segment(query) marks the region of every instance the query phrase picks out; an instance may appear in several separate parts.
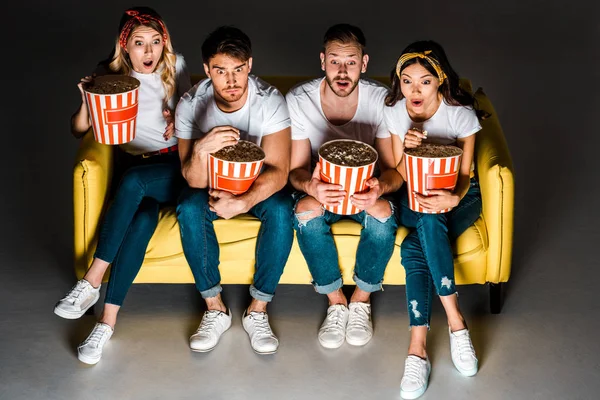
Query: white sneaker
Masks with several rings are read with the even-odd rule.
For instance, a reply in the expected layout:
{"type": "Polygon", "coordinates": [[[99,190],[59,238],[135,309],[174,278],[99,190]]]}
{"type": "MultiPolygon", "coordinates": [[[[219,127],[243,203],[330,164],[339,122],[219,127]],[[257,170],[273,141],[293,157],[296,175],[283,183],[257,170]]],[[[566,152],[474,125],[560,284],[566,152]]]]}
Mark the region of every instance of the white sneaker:
{"type": "Polygon", "coordinates": [[[342,304],[335,304],[327,308],[327,315],[321,326],[318,335],[319,342],[323,347],[332,349],[340,347],[344,342],[346,335],[346,327],[348,322],[349,312],[347,307],[342,304]]]}
{"type": "Polygon", "coordinates": [[[345,337],[347,342],[351,345],[356,346],[362,346],[368,343],[371,339],[373,335],[373,328],[371,318],[371,305],[363,302],[353,302],[349,304],[349,314],[345,337]]]}
{"type": "Polygon", "coordinates": [[[415,399],[421,396],[426,391],[431,370],[431,365],[429,359],[424,360],[421,358],[410,354],[405,361],[404,373],[401,382],[401,390],[400,394],[403,399],[415,399]]]}
{"type": "Polygon", "coordinates": [[[100,285],[96,288],[92,287],[88,281],[81,279],[76,284],[67,294],[66,296],[57,303],[54,309],[55,314],[66,319],[75,319],[79,318],[91,307],[97,302],[100,296],[100,285]]]}
{"type": "Polygon", "coordinates": [[[190,347],[193,351],[202,352],[207,352],[213,349],[217,345],[222,334],[230,328],[232,319],[230,310],[226,313],[216,310],[207,310],[204,314],[197,330],[190,338],[190,347]]]}
{"type": "Polygon", "coordinates": [[[113,329],[109,325],[102,323],[96,323],[92,331],[85,341],[78,346],[78,360],[87,364],[95,364],[99,362],[101,358],[103,348],[106,343],[111,337],[113,333],[113,329]]]}
{"type": "Polygon", "coordinates": [[[259,354],[272,354],[276,352],[279,345],[279,341],[272,331],[268,321],[268,315],[264,312],[256,312],[252,311],[248,315],[245,310],[242,320],[244,330],[248,333],[253,350],[259,354]]]}
{"type": "Polygon", "coordinates": [[[468,329],[465,329],[454,332],[449,331],[451,355],[452,360],[457,370],[464,376],[472,376],[476,374],[478,370],[478,361],[471,340],[468,329]]]}

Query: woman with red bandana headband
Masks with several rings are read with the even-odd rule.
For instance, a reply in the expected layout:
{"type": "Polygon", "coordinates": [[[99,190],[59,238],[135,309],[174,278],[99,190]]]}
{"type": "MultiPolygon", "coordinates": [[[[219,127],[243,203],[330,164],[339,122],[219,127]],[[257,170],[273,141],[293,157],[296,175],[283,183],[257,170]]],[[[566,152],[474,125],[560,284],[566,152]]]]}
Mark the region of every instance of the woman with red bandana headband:
{"type": "MultiPolygon", "coordinates": [[[[103,312],[88,338],[78,348],[78,359],[84,363],[95,364],[100,360],[104,344],[109,340],[113,332],[118,312],[128,290],[142,265],[147,245],[157,225],[160,205],[174,203],[185,182],[181,176],[177,140],[173,135],[175,108],[180,98],[191,86],[189,74],[182,55],[174,53],[169,33],[160,15],[148,7],[136,7],[126,11],[121,21],[113,55],[99,64],[96,74],[117,74],[133,76],[140,81],[137,119],[135,137],[133,141],[120,145],[117,152],[118,168],[122,176],[117,190],[100,229],[95,256],[85,276],[56,304],[54,312],[63,318],[75,319],[80,317],[97,302],[102,280],[108,266],[112,264],[109,282],[107,287],[103,312]]],[[[82,137],[91,127],[90,117],[84,99],[83,84],[92,81],[92,75],[81,80],[78,86],[82,96],[82,103],[71,119],[72,134],[76,137],[82,137]]]]}
{"type": "Polygon", "coordinates": [[[393,151],[398,170],[406,181],[406,173],[402,159],[404,148],[415,148],[424,143],[431,143],[459,146],[463,151],[458,180],[454,190],[430,190],[427,196],[416,193],[408,193],[404,188],[399,191],[399,202],[400,224],[413,229],[401,244],[402,263],[406,271],[406,292],[411,331],[409,348],[401,385],[401,396],[406,399],[415,399],[426,391],[431,368],[426,349],[426,338],[429,328],[434,289],[439,297],[445,310],[448,321],[452,362],[462,375],[471,376],[477,373],[478,363],[465,320],[459,309],[454,277],[454,266],[451,243],[479,217],[482,206],[479,185],[472,173],[475,135],[481,128],[472,95],[459,87],[459,77],[452,68],[442,47],[433,41],[421,41],[409,45],[401,54],[392,73],[392,89],[386,100],[384,117],[392,138],[393,151]],[[408,195],[414,195],[426,213],[413,212],[408,205],[408,195]],[[450,207],[449,213],[438,213],[450,207]]]}

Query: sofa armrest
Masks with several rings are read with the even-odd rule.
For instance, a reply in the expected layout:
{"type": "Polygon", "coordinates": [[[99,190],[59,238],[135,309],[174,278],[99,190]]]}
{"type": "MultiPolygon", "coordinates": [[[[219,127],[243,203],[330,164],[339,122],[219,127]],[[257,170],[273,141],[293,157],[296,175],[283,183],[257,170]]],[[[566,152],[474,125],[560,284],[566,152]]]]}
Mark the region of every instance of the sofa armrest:
{"type": "Polygon", "coordinates": [[[82,139],[77,154],[73,172],[74,230],[74,243],[75,271],[78,279],[82,278],[90,264],[92,256],[91,250],[95,244],[98,226],[107,201],[112,174],[113,158],[113,150],[110,146],[101,144],[95,141],[93,133],[90,129],[82,139]]]}
{"type": "Polygon", "coordinates": [[[487,111],[491,116],[481,121],[482,129],[477,135],[475,153],[476,168],[481,189],[483,208],[483,215],[487,228],[489,243],[487,262],[487,281],[494,283],[505,282],[509,280],[511,266],[514,210],[514,181],[512,161],[504,135],[496,113],[490,101],[480,87],[474,94],[479,109],[487,111]]]}

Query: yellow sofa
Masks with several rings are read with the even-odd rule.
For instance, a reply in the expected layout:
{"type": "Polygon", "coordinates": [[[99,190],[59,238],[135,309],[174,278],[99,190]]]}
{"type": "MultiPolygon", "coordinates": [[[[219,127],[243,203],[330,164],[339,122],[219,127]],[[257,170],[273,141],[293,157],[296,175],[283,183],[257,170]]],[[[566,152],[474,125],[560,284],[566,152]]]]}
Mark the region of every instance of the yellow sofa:
{"type": "MultiPolygon", "coordinates": [[[[490,284],[491,312],[498,313],[501,307],[501,283],[508,281],[511,267],[514,194],[513,168],[511,159],[499,121],[491,103],[481,89],[474,92],[480,107],[493,115],[482,122],[482,130],[477,134],[475,159],[483,200],[482,216],[455,242],[455,267],[457,284],[490,284]]],[[[95,142],[92,133],[88,132],[81,141],[74,168],[74,245],[75,271],[78,278],[83,277],[93,257],[100,220],[108,202],[108,191],[112,174],[112,147],[95,142]]],[[[178,226],[174,207],[162,209],[158,226],[148,246],[144,262],[135,283],[193,283],[193,277],[182,250],[178,226]]],[[[218,220],[214,223],[220,247],[220,269],[223,284],[251,284],[253,273],[255,240],[259,229],[259,221],[250,215],[242,215],[230,220],[218,220]]],[[[353,284],[352,273],[361,225],[351,221],[341,221],[331,226],[339,254],[339,261],[345,284],[353,284]]],[[[312,278],[296,240],[280,282],[284,284],[309,284],[312,278]]],[[[395,249],[385,274],[384,284],[405,284],[405,275],[400,258],[400,244],[409,231],[402,227],[398,231],[395,249]]],[[[262,77],[285,93],[294,85],[311,77],[266,76],[262,77]]],[[[389,78],[376,78],[381,81],[389,86],[389,78]]],[[[470,90],[470,83],[465,79],[464,83],[470,90]]],[[[196,82],[201,76],[194,76],[196,82]]]]}

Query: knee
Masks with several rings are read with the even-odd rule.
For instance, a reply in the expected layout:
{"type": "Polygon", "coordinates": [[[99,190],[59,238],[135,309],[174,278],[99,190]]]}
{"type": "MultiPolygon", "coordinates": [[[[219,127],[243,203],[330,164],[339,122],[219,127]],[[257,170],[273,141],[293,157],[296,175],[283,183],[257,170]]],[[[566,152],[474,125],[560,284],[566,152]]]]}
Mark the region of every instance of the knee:
{"type": "Polygon", "coordinates": [[[156,204],[153,206],[149,206],[139,209],[135,216],[133,221],[133,225],[136,230],[142,230],[146,231],[151,229],[153,231],[156,227],[158,223],[159,206],[156,204]]]}
{"type": "Polygon", "coordinates": [[[294,212],[294,217],[297,222],[304,225],[309,221],[315,218],[322,216],[324,213],[323,209],[320,203],[315,199],[311,196],[305,196],[297,202],[294,212]]]}
{"type": "Polygon", "coordinates": [[[189,218],[199,218],[208,204],[208,192],[204,189],[197,189],[187,188],[182,191],[176,210],[177,217],[180,222],[189,218]]]}
{"type": "Polygon", "coordinates": [[[401,243],[400,253],[403,260],[408,260],[414,256],[415,252],[421,252],[421,248],[419,240],[417,236],[412,234],[407,235],[401,243]]]}
{"type": "Polygon", "coordinates": [[[263,205],[261,206],[261,210],[257,216],[264,222],[269,221],[274,221],[277,223],[286,224],[290,224],[293,207],[293,201],[292,196],[286,193],[279,192],[274,194],[266,200],[265,200],[263,205]]]}
{"type": "Polygon", "coordinates": [[[370,216],[377,219],[381,222],[386,222],[392,215],[393,211],[389,201],[382,199],[378,199],[375,205],[368,210],[367,213],[370,216]]]}
{"type": "Polygon", "coordinates": [[[442,226],[446,226],[447,217],[445,213],[436,214],[432,214],[418,213],[418,220],[420,225],[430,227],[442,226]]]}

